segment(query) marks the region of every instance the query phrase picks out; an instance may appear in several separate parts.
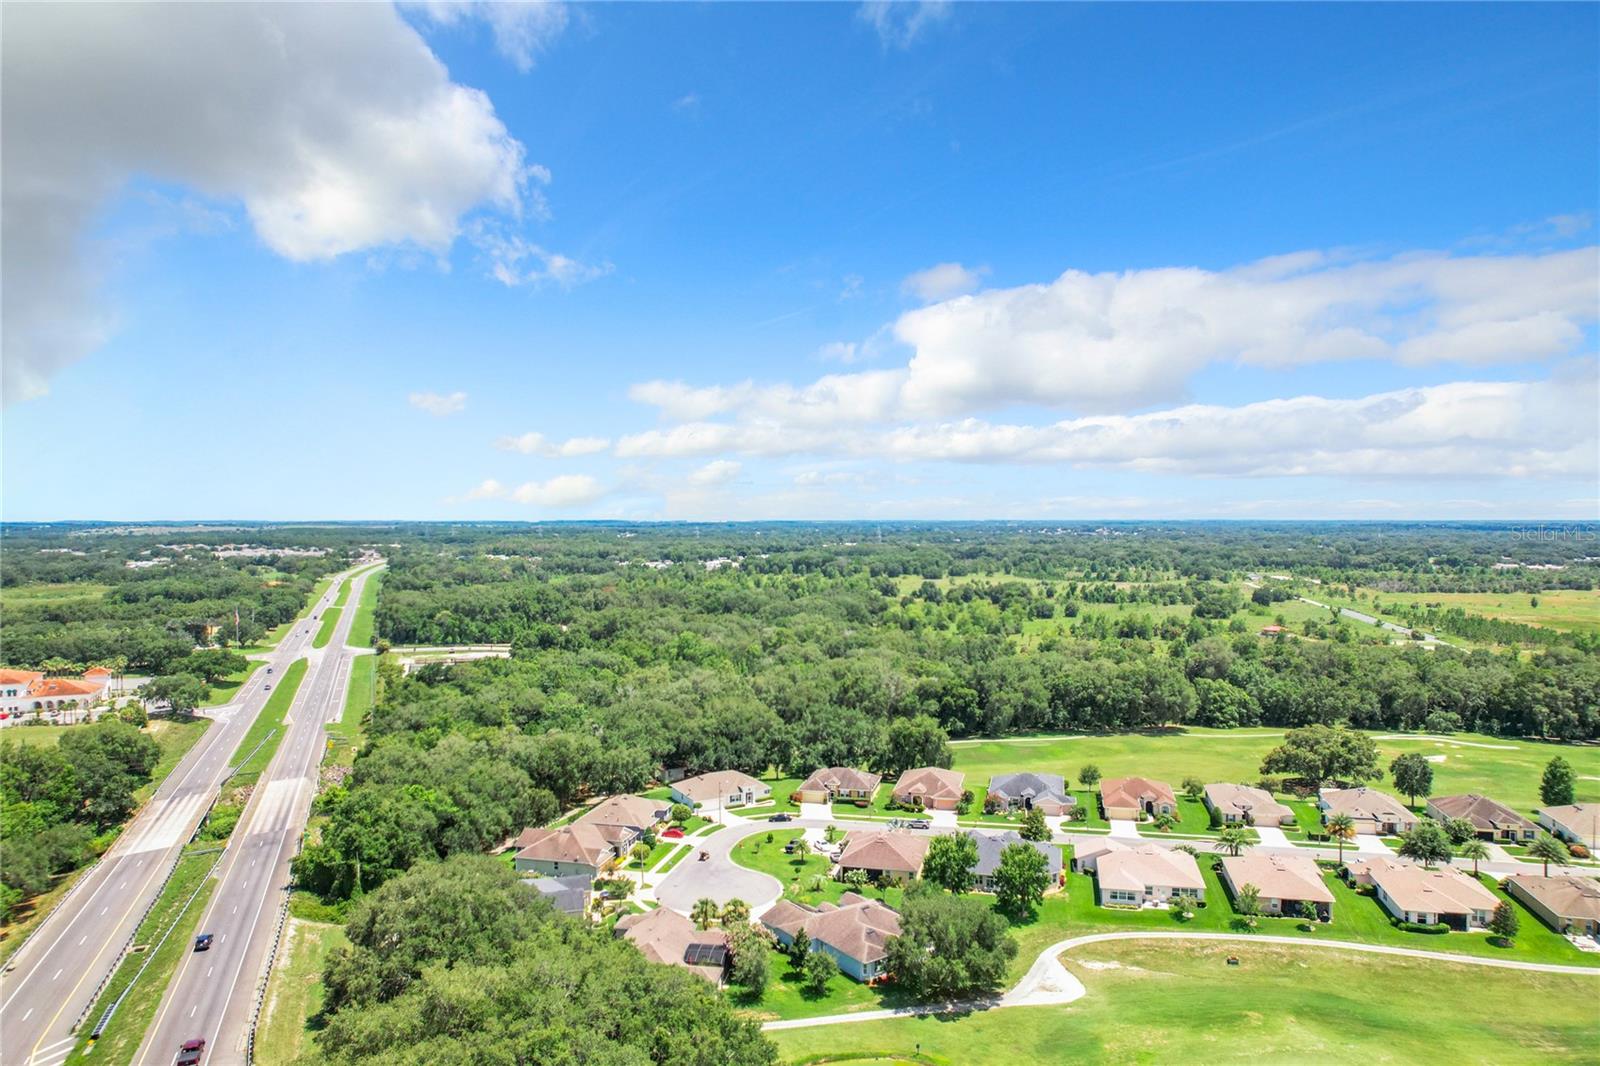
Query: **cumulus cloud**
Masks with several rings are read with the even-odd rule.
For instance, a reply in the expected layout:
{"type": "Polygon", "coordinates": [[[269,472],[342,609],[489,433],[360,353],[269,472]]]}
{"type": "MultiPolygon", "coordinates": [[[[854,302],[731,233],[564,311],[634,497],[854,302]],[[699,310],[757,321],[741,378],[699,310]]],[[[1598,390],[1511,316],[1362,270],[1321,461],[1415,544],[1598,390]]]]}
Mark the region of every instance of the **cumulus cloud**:
{"type": "Polygon", "coordinates": [[[729,460],[714,460],[690,473],[687,478],[688,483],[696,487],[707,488],[722,486],[730,482],[740,474],[743,464],[729,460]]]}
{"type": "Polygon", "coordinates": [[[733,422],[694,422],[626,436],[617,442],[616,454],[636,458],[684,458],[728,453],[770,457],[808,454],[918,462],[1052,464],[1198,476],[1249,477],[1321,476],[1394,477],[1596,477],[1599,442],[1593,414],[1600,402],[1600,381],[1591,362],[1543,382],[1463,382],[1391,391],[1353,399],[1308,396],[1264,401],[1235,407],[1192,404],[1144,414],[1083,417],[1042,425],[992,423],[979,419],[894,425],[823,426],[787,424],[767,417],[733,422]]]}
{"type": "Polygon", "coordinates": [[[948,0],[868,0],[858,8],[858,18],[870,25],[877,33],[883,46],[904,49],[908,48],[919,39],[928,28],[949,17],[951,6],[948,0]]]}
{"type": "MultiPolygon", "coordinates": [[[[442,256],[458,235],[463,215],[482,206],[518,218],[537,171],[480,91],[457,84],[412,27],[385,4],[126,4],[109,5],[31,4],[8,7],[0,57],[6,150],[3,161],[3,306],[4,392],[8,401],[43,395],[53,374],[103,343],[116,323],[98,297],[109,251],[87,240],[88,229],[111,198],[134,177],[175,184],[221,205],[239,204],[265,247],[293,261],[323,260],[361,249],[407,245],[442,256]]],[[[572,266],[552,259],[539,267],[553,278],[571,276],[572,266]]]]}
{"type": "Polygon", "coordinates": [[[465,409],[467,398],[466,392],[458,391],[447,395],[433,392],[412,392],[407,399],[411,406],[436,417],[442,417],[457,414],[465,409]]]}
{"type": "Polygon", "coordinates": [[[481,18],[487,22],[492,32],[497,51],[524,73],[532,69],[538,56],[564,31],[569,21],[569,13],[565,3],[536,0],[497,0],[493,2],[476,2],[472,0],[424,0],[405,5],[420,12],[431,21],[440,25],[455,25],[472,18],[481,18]]]}
{"type": "Polygon", "coordinates": [[[1021,403],[1104,413],[1182,401],[1195,374],[1218,362],[1274,368],[1340,360],[1379,359],[1415,366],[1449,363],[1488,365],[1546,360],[1578,351],[1596,319],[1600,258],[1592,247],[1541,254],[1469,257],[1422,253],[1375,260],[1350,260],[1315,252],[1275,257],[1223,271],[1171,268],[1092,274],[1069,270],[1053,282],[987,290],[930,304],[902,314],[891,326],[892,336],[912,352],[903,368],[826,376],[808,384],[693,386],[680,382],[646,382],[629,393],[679,422],[739,409],[747,417],[813,424],[958,417],[1021,403]]]}
{"type": "Polygon", "coordinates": [[[595,454],[606,450],[610,445],[609,439],[601,437],[573,437],[559,443],[549,440],[539,433],[531,431],[517,436],[504,436],[498,439],[495,446],[500,450],[554,458],[578,457],[595,454]]]}
{"type": "Polygon", "coordinates": [[[605,495],[605,490],[596,479],[587,475],[560,475],[545,481],[529,481],[513,488],[504,485],[494,479],[487,479],[466,494],[472,500],[490,499],[509,500],[522,504],[556,508],[576,507],[595,502],[605,495]]]}
{"type": "Polygon", "coordinates": [[[942,300],[972,292],[980,286],[983,275],[987,274],[988,268],[969,269],[957,262],[945,262],[907,276],[902,283],[902,291],[926,302],[942,300]]]}

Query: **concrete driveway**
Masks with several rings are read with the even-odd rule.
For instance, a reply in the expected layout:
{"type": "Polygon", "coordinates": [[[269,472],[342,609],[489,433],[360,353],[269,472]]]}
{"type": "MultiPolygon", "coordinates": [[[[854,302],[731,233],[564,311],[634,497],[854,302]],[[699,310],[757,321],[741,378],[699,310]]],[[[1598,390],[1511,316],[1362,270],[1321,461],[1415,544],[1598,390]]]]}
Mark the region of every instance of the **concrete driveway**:
{"type": "Polygon", "coordinates": [[[831,803],[819,803],[801,802],[799,806],[799,817],[803,820],[812,820],[827,821],[832,819],[831,803]]]}
{"type": "Polygon", "coordinates": [[[931,810],[923,814],[935,829],[943,828],[954,829],[958,828],[958,815],[956,811],[942,810],[931,810]]]}
{"type": "Polygon", "coordinates": [[[1280,828],[1255,826],[1256,831],[1260,840],[1260,844],[1264,846],[1283,847],[1293,847],[1285,834],[1280,828]]]}
{"type": "Polygon", "coordinates": [[[1116,837],[1139,837],[1137,823],[1131,820],[1123,819],[1109,819],[1110,829],[1110,835],[1116,837]]]}
{"type": "Polygon", "coordinates": [[[1393,855],[1392,850],[1377,837],[1370,834],[1357,834],[1354,839],[1356,852],[1364,854],[1370,854],[1393,855]]]}

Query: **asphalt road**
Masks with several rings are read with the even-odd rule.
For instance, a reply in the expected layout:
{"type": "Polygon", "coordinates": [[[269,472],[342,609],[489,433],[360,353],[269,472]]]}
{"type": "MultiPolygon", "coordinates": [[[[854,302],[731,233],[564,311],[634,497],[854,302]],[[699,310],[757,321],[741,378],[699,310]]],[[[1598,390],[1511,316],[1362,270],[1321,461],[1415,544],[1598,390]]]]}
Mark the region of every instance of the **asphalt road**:
{"type": "MultiPolygon", "coordinates": [[[[270,696],[266,686],[280,679],[288,665],[309,650],[315,627],[302,623],[292,630],[266,658],[267,666],[257,670],[227,705],[204,712],[216,722],[179,763],[97,866],[84,875],[9,963],[0,979],[0,1060],[30,1066],[56,1066],[66,1058],[77,1039],[72,1030],[119,959],[122,947],[135,930],[228,774],[237,747],[270,696]]],[[[312,613],[330,605],[340,582],[335,581],[312,613]]]]}
{"type": "Polygon", "coordinates": [[[211,950],[186,954],[167,990],[135,1063],[169,1063],[183,1042],[197,1037],[208,1041],[205,1063],[229,1066],[245,1062],[245,1043],[260,980],[289,882],[289,867],[308,818],[325,741],[324,724],[339,719],[345,706],[350,666],[358,652],[345,646],[367,573],[355,578],[348,602],[327,648],[307,650],[308,673],[291,708],[285,738],[256,787],[224,854],[218,885],[197,929],[215,937],[211,950]]]}

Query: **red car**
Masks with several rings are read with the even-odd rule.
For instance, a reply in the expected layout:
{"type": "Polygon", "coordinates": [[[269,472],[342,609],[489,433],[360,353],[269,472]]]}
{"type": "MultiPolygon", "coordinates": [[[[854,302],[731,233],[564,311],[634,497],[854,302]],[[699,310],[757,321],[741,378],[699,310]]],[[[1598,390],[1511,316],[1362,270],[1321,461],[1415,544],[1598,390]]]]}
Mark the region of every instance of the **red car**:
{"type": "Polygon", "coordinates": [[[661,836],[666,839],[681,839],[684,835],[683,830],[676,827],[666,829],[661,836]]]}
{"type": "Polygon", "coordinates": [[[203,1038],[194,1038],[181,1045],[173,1066],[196,1066],[200,1063],[207,1041],[203,1038]]]}

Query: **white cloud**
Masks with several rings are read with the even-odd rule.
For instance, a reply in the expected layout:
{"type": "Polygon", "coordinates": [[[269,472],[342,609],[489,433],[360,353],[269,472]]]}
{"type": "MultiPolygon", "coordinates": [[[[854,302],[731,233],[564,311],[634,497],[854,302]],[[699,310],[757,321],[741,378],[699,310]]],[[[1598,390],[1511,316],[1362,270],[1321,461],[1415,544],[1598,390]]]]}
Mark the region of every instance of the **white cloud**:
{"type": "Polygon", "coordinates": [[[998,424],[975,419],[902,425],[816,426],[757,419],[732,423],[699,421],[622,437],[615,454],[633,458],[679,458],[725,454],[762,456],[821,455],[914,462],[1049,464],[1216,477],[1596,477],[1599,442],[1593,413],[1600,405],[1600,387],[1593,362],[1544,382],[1466,382],[1399,390],[1353,399],[1306,396],[1237,406],[1189,405],[1146,414],[1086,417],[1042,425],[998,424]]]}
{"type": "Polygon", "coordinates": [[[490,276],[509,287],[524,285],[538,287],[550,283],[566,290],[604,276],[614,270],[611,263],[587,264],[548,249],[496,223],[486,222],[473,227],[472,241],[488,259],[490,276]]]}
{"type": "Polygon", "coordinates": [[[674,100],[672,106],[675,110],[682,111],[686,111],[696,109],[702,100],[696,92],[690,91],[674,100]]]}
{"type": "Polygon", "coordinates": [[[446,395],[433,392],[412,392],[407,399],[411,406],[436,417],[442,417],[457,414],[465,409],[467,398],[466,392],[459,391],[446,395]]]}
{"type": "Polygon", "coordinates": [[[988,267],[969,269],[956,262],[945,262],[910,275],[902,281],[902,291],[926,302],[942,300],[974,291],[980,286],[983,275],[988,273],[988,267]]]}
{"type": "MultiPolygon", "coordinates": [[[[3,82],[3,301],[4,392],[8,401],[43,395],[53,374],[105,342],[116,316],[101,305],[98,290],[108,264],[108,249],[85,238],[106,204],[132,177],[180,186],[220,206],[239,203],[265,247],[294,261],[319,261],[362,249],[410,245],[443,256],[458,234],[463,214],[483,206],[517,218],[528,200],[529,182],[540,177],[482,92],[455,83],[414,29],[386,4],[18,5],[7,9],[0,54],[3,82]]],[[[543,266],[553,278],[572,272],[563,262],[543,266]]]]}
{"type": "Polygon", "coordinates": [[[858,274],[847,274],[841,280],[841,289],[837,297],[841,301],[853,299],[861,295],[865,278],[858,274]]]}
{"type": "Polygon", "coordinates": [[[1454,362],[1487,365],[1547,360],[1580,350],[1596,318],[1600,260],[1594,247],[1536,255],[1459,257],[1427,252],[1372,261],[1314,252],[1275,257],[1221,272],[1175,267],[1093,275],[1069,270],[1053,282],[982,291],[907,311],[892,324],[892,334],[913,353],[903,368],[824,376],[812,383],[694,387],[680,382],[648,382],[631,389],[633,399],[659,407],[670,420],[691,421],[738,409],[745,418],[814,424],[958,417],[1021,403],[1107,413],[1182,401],[1195,374],[1216,363],[1276,368],[1338,360],[1379,359],[1414,365],[1454,362]]]}
{"type": "Polygon", "coordinates": [[[609,439],[601,437],[574,437],[560,443],[548,440],[540,433],[531,431],[520,435],[500,437],[496,442],[496,447],[501,450],[555,458],[586,456],[604,451],[611,445],[609,439]]]}
{"type": "Polygon", "coordinates": [[[729,460],[714,460],[690,473],[687,478],[688,483],[697,487],[707,488],[725,485],[738,476],[742,469],[742,464],[729,460]]]}
{"type": "Polygon", "coordinates": [[[867,0],[858,9],[858,17],[873,27],[885,47],[908,48],[931,26],[947,18],[952,7],[948,0],[867,0]]]}
{"type": "Polygon", "coordinates": [[[471,17],[483,18],[490,26],[498,52],[525,73],[532,69],[536,59],[565,29],[569,21],[569,13],[565,3],[522,0],[497,0],[493,2],[474,2],[470,0],[424,0],[405,5],[418,10],[439,25],[455,25],[471,17]]]}
{"type": "Polygon", "coordinates": [[[488,479],[467,493],[467,499],[494,499],[509,500],[522,504],[558,508],[576,507],[592,503],[605,495],[605,490],[596,479],[587,475],[560,475],[543,482],[530,481],[513,488],[503,485],[495,479],[488,479]]]}
{"type": "Polygon", "coordinates": [[[857,342],[830,342],[820,347],[817,352],[817,357],[825,361],[834,361],[846,364],[855,363],[859,349],[857,342]]]}

